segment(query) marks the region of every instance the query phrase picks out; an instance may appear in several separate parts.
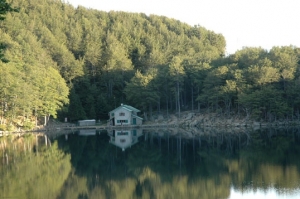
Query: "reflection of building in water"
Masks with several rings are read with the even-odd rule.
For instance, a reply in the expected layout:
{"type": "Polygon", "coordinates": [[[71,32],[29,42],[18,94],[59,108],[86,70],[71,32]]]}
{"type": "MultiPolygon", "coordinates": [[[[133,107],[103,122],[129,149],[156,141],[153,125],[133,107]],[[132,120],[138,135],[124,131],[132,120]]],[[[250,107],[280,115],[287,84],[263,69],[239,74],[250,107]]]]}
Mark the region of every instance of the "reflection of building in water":
{"type": "Polygon", "coordinates": [[[85,136],[96,135],[96,129],[80,129],[79,132],[80,137],[81,136],[85,136]]]}
{"type": "Polygon", "coordinates": [[[142,133],[142,129],[136,129],[132,130],[113,130],[107,134],[110,136],[110,141],[108,142],[119,147],[120,147],[124,152],[126,148],[130,147],[138,142],[138,138],[143,135],[142,133]]]}

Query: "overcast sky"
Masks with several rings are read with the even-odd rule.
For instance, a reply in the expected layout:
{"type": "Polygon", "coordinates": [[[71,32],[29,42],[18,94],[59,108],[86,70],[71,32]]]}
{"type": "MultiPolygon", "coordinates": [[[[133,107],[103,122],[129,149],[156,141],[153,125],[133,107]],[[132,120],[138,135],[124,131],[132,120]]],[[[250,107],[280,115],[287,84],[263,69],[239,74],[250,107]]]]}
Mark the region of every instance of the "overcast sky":
{"type": "Polygon", "coordinates": [[[221,33],[225,37],[227,45],[227,53],[231,54],[245,46],[250,47],[261,47],[268,50],[274,46],[281,46],[292,45],[300,47],[300,0],[65,0],[76,7],[79,5],[89,8],[106,11],[114,10],[119,11],[136,12],[140,13],[161,15],[176,19],[191,25],[199,25],[204,27],[217,33],[221,33]]]}

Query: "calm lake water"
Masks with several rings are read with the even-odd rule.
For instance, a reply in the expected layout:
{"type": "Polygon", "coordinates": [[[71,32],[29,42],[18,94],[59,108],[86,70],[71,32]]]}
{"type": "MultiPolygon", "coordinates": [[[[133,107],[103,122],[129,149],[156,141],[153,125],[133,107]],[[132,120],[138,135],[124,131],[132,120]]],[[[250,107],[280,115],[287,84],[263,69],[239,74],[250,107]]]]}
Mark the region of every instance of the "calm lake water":
{"type": "Polygon", "coordinates": [[[48,138],[35,134],[22,137],[0,137],[0,198],[45,199],[107,199],[176,199],[185,198],[209,199],[270,198],[274,199],[293,198],[300,198],[300,128],[285,128],[286,129],[230,130],[197,129],[185,130],[174,129],[132,130],[101,132],[93,130],[82,130],[78,132],[59,132],[56,137],[48,138]]]}

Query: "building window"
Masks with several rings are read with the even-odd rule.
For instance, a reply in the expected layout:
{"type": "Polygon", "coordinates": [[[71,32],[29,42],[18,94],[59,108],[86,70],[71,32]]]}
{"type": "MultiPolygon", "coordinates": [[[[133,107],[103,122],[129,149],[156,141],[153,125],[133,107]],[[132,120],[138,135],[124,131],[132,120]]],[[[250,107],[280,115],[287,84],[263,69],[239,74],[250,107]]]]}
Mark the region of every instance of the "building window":
{"type": "Polygon", "coordinates": [[[119,115],[120,116],[125,116],[125,113],[124,112],[120,112],[119,115]]]}
{"type": "Polygon", "coordinates": [[[111,113],[111,117],[115,116],[114,115],[114,113],[111,113]]]}
{"type": "Polygon", "coordinates": [[[123,135],[128,135],[128,132],[117,132],[117,134],[118,136],[123,135]]]}
{"type": "Polygon", "coordinates": [[[128,120],[117,120],[117,123],[128,123],[128,120]]]}

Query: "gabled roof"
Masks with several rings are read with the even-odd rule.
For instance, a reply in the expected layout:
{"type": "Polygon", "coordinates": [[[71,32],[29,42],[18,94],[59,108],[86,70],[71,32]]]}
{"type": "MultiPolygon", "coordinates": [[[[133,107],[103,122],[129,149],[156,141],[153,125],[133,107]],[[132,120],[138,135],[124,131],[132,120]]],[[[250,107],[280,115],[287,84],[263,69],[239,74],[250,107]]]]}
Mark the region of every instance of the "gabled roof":
{"type": "Polygon", "coordinates": [[[116,131],[116,136],[114,136],[111,134],[109,134],[110,138],[109,143],[110,143],[122,149],[122,151],[124,151],[129,147],[130,147],[138,142],[138,138],[144,134],[140,133],[142,134],[137,133],[136,135],[133,135],[133,130],[129,130],[127,131],[127,130],[123,132],[127,132],[129,133],[126,135],[117,136],[117,133],[121,131],[116,131]],[[118,142],[116,138],[118,137],[121,139],[122,138],[130,138],[125,140],[127,142],[120,143],[122,142],[118,142]],[[112,140],[113,137],[115,137],[115,140],[112,140]]]}
{"type": "Polygon", "coordinates": [[[129,141],[131,142],[122,144],[120,143],[115,141],[111,141],[111,140],[108,142],[122,149],[122,151],[126,151],[124,150],[127,149],[129,147],[130,147],[138,142],[138,140],[136,139],[132,140],[129,141]]]}
{"type": "Polygon", "coordinates": [[[120,105],[135,112],[139,112],[141,111],[131,106],[127,105],[124,105],[122,104],[120,105]]]}
{"type": "Polygon", "coordinates": [[[118,106],[120,107],[113,109],[115,110],[113,110],[108,113],[114,112],[119,109],[122,108],[127,110],[131,112],[133,111],[134,112],[139,112],[141,111],[131,106],[122,104],[120,105],[122,106],[118,106]]]}

